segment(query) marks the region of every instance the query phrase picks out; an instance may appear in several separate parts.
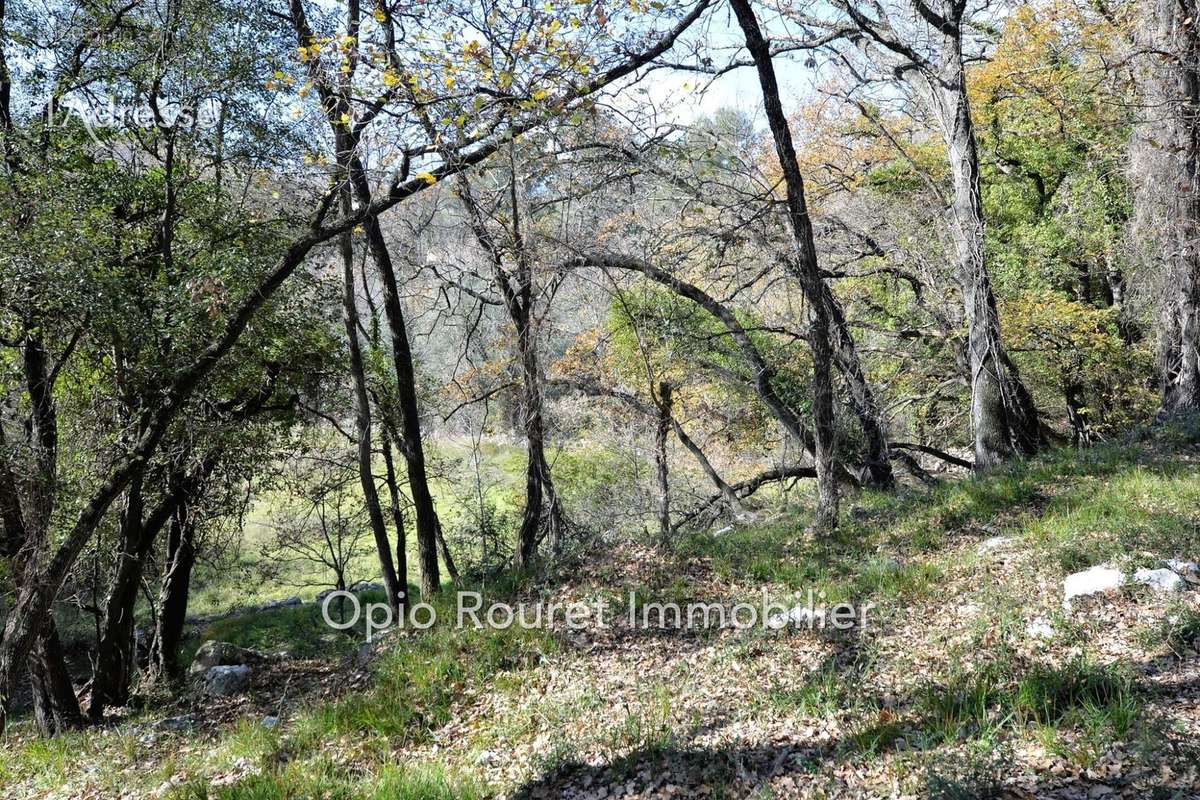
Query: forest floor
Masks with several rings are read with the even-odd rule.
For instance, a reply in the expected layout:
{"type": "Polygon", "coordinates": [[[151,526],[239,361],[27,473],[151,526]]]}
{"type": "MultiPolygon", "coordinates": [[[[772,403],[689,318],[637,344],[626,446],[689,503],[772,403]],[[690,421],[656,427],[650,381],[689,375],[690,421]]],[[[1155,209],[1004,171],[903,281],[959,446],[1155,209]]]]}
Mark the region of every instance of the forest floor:
{"type": "Polygon", "coordinates": [[[1200,587],[1166,594],[1131,585],[1063,607],[1063,577],[1101,563],[1129,572],[1173,558],[1200,561],[1200,448],[1162,433],[1139,442],[1054,453],[992,474],[894,494],[861,493],[847,499],[845,522],[835,537],[813,537],[798,517],[766,519],[681,537],[670,552],[639,541],[610,542],[578,554],[552,574],[502,578],[481,589],[492,599],[580,601],[609,609],[608,627],[495,630],[454,627],[453,590],[437,601],[443,622],[428,631],[391,633],[373,648],[303,649],[322,635],[310,606],[222,621],[219,637],[293,653],[256,668],[250,689],[233,699],[184,697],[117,716],[101,728],[45,742],[17,724],[3,743],[0,795],[6,798],[507,798],[834,797],[857,798],[1200,798],[1200,587]],[[874,604],[866,623],[849,630],[747,627],[647,630],[628,622],[650,603],[760,603],[763,590],[779,601],[813,592],[821,603],[874,604]]]}

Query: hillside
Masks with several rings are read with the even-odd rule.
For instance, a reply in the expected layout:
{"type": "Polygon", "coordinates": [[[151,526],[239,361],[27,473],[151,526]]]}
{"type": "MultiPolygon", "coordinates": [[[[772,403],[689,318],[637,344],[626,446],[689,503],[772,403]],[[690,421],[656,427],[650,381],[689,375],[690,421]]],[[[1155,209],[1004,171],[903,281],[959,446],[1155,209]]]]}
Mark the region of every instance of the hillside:
{"type": "MultiPolygon", "coordinates": [[[[331,798],[666,797],[1200,798],[1200,591],[1194,578],[1180,591],[1162,592],[1132,583],[1063,606],[1064,577],[1103,563],[1127,573],[1200,556],[1200,449],[1170,431],[1124,445],[1060,451],[995,473],[895,495],[852,495],[847,523],[831,539],[807,534],[804,518],[762,520],[685,537],[671,553],[625,539],[579,553],[552,574],[508,575],[482,587],[489,598],[600,602],[611,611],[608,628],[529,630],[455,629],[450,598],[438,600],[444,618],[432,631],[391,633],[373,647],[274,659],[256,667],[246,691],[218,701],[193,694],[171,706],[118,718],[99,730],[47,740],[35,738],[27,725],[14,726],[0,773],[4,797],[331,798]],[[758,601],[764,588],[774,597],[823,593],[826,602],[874,603],[866,624],[845,631],[763,627],[647,630],[629,626],[628,604],[758,601]]],[[[312,604],[215,622],[210,633],[271,651],[301,649],[322,632],[312,604]]]]}

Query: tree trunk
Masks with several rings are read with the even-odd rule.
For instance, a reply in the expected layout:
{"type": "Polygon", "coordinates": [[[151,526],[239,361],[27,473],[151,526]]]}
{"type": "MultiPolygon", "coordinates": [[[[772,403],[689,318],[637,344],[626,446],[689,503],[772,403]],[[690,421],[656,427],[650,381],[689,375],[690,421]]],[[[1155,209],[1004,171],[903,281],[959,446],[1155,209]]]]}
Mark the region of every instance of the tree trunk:
{"type": "Polygon", "coordinates": [[[523,424],[527,445],[526,500],[522,521],[518,534],[518,567],[525,569],[532,564],[543,523],[544,500],[549,507],[546,511],[546,530],[550,537],[552,551],[556,554],[561,550],[562,515],[545,454],[545,431],[543,401],[536,347],[536,336],[532,328],[531,296],[527,281],[522,294],[509,299],[509,311],[516,329],[522,367],[523,395],[523,424]]]}
{"type": "Polygon", "coordinates": [[[804,185],[787,120],[783,112],[769,45],[763,37],[749,0],[730,0],[757,70],[765,111],[774,140],[778,159],[785,180],[788,214],[797,249],[798,277],[809,306],[812,319],[810,342],[813,359],[812,391],[815,441],[814,452],[818,489],[816,527],[822,530],[831,530],[837,527],[839,499],[834,447],[834,400],[831,370],[832,362],[830,294],[821,277],[816,253],[812,226],[806,205],[804,185]]]}
{"type": "Polygon", "coordinates": [[[1195,21],[1200,11],[1193,0],[1170,4],[1162,19],[1170,49],[1177,58],[1170,62],[1174,71],[1174,87],[1167,87],[1175,152],[1179,161],[1180,173],[1173,182],[1177,186],[1175,231],[1177,240],[1165,287],[1163,336],[1160,348],[1162,383],[1162,413],[1167,414],[1200,412],[1200,33],[1196,29],[1195,21]]]}
{"type": "MultiPolygon", "coordinates": [[[[367,215],[363,223],[371,255],[380,276],[384,298],[384,312],[391,341],[396,381],[396,395],[402,451],[406,461],[410,493],[414,506],[422,595],[427,598],[440,591],[440,573],[437,554],[437,535],[439,523],[428,481],[416,390],[415,368],[395,272],[382,230],[376,217],[367,215]]],[[[350,178],[356,199],[361,203],[370,203],[370,189],[361,163],[354,156],[351,160],[350,178]]]]}
{"type": "Polygon", "coordinates": [[[668,438],[672,427],[673,388],[669,382],[661,381],[658,385],[657,397],[658,415],[655,440],[655,453],[656,481],[658,493],[658,516],[660,541],[664,548],[671,548],[671,538],[670,496],[667,451],[668,438]]]}
{"type": "MultiPolygon", "coordinates": [[[[350,372],[352,377],[357,441],[357,457],[360,482],[389,606],[397,613],[402,607],[406,587],[399,582],[373,472],[373,439],[370,403],[358,330],[359,321],[353,265],[352,232],[346,231],[338,238],[343,269],[343,320],[348,344],[350,372]]],[[[342,197],[343,213],[350,214],[352,209],[350,190],[345,188],[342,197]]],[[[343,136],[338,149],[351,147],[348,137],[343,136]]]]}
{"type": "Polygon", "coordinates": [[[172,518],[168,535],[166,567],[160,592],[160,608],[152,653],[152,663],[159,674],[173,680],[179,677],[182,671],[178,659],[180,645],[186,620],[192,570],[195,562],[194,528],[190,521],[185,519],[182,512],[177,512],[172,518]]]}
{"type": "Polygon", "coordinates": [[[1002,348],[998,312],[985,261],[984,238],[985,230],[977,146],[969,104],[959,35],[944,37],[946,73],[930,81],[933,104],[947,148],[954,189],[950,225],[956,251],[956,276],[963,298],[968,335],[968,351],[972,393],[971,410],[976,469],[982,470],[1007,461],[1016,454],[1032,454],[1043,444],[1035,407],[1015,368],[1002,348]]]}
{"type": "Polygon", "coordinates": [[[395,574],[402,588],[399,596],[397,610],[402,619],[407,605],[408,570],[407,563],[407,536],[403,516],[401,495],[396,476],[391,437],[386,429],[382,438],[385,469],[385,480],[389,494],[390,511],[396,534],[395,561],[395,574]]]}
{"type": "Polygon", "coordinates": [[[120,517],[117,558],[109,591],[105,601],[101,638],[97,644],[96,660],[92,680],[92,698],[88,709],[89,717],[94,721],[101,719],[105,708],[111,706],[123,706],[127,703],[134,661],[133,646],[134,613],[143,564],[149,549],[147,540],[152,541],[157,531],[149,531],[143,521],[143,480],[139,478],[131,483],[126,496],[126,504],[120,517]]]}
{"type": "Polygon", "coordinates": [[[439,523],[436,534],[438,545],[447,574],[451,580],[458,580],[459,574],[454,560],[444,536],[443,530],[439,519],[439,523]]]}
{"type": "Polygon", "coordinates": [[[892,489],[895,485],[895,479],[891,464],[887,437],[883,428],[883,416],[877,400],[862,368],[856,346],[840,305],[827,284],[822,284],[833,325],[832,337],[835,361],[848,389],[850,404],[859,422],[866,441],[867,449],[865,468],[866,478],[864,484],[879,489],[892,489]]]}
{"type": "Polygon", "coordinates": [[[46,737],[81,727],[83,721],[80,707],[66,663],[64,653],[55,622],[51,619],[45,622],[29,657],[29,672],[33,698],[35,719],[39,732],[46,737]]]}
{"type": "Polygon", "coordinates": [[[1077,448],[1091,443],[1091,434],[1084,408],[1085,403],[1082,388],[1078,383],[1068,382],[1064,390],[1068,416],[1072,429],[1072,444],[1077,448]]]}
{"type": "Polygon", "coordinates": [[[672,427],[681,444],[691,453],[707,476],[717,489],[720,496],[730,512],[736,516],[746,516],[748,512],[741,499],[728,483],[717,471],[701,448],[693,441],[679,422],[672,416],[671,421],[672,427]]]}

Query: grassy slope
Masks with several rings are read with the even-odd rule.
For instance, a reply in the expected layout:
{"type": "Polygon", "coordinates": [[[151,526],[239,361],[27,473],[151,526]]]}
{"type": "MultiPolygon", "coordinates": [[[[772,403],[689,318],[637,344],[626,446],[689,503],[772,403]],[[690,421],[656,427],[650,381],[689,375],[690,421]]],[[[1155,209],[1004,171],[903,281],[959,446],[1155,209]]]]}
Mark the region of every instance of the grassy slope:
{"type": "MultiPolygon", "coordinates": [[[[837,537],[817,540],[801,534],[806,520],[789,517],[686,538],[669,557],[632,544],[590,559],[575,571],[490,588],[490,594],[604,600],[617,607],[630,592],[640,599],[732,601],[813,589],[829,599],[877,603],[878,615],[867,629],[843,635],[746,631],[636,635],[618,628],[579,635],[438,629],[393,640],[361,688],[287,707],[283,726],[270,731],[257,724],[262,712],[245,708],[242,722],[212,725],[199,737],[152,730],[155,711],[105,730],[46,742],[13,739],[6,745],[17,757],[0,762],[0,783],[6,796],[141,796],[158,788],[173,798],[419,798],[568,794],[572,787],[629,781],[652,794],[672,785],[694,795],[701,783],[716,796],[998,796],[1000,786],[1050,798],[1102,786],[1136,797],[1200,797],[1196,773],[1200,685],[1196,651],[1200,622],[1195,592],[1169,599],[1130,589],[1067,616],[1060,606],[1063,575],[1100,562],[1130,568],[1172,557],[1200,560],[1200,452],[1168,433],[1149,442],[1060,452],[980,478],[950,482],[931,492],[857,496],[837,537]],[[1031,620],[1049,624],[1053,637],[1037,640],[1025,632],[1031,620]],[[985,554],[978,545],[996,535],[1012,540],[985,554]]],[[[317,623],[295,610],[266,623],[257,617],[229,623],[221,635],[313,642],[317,623]]]]}
{"type": "MultiPolygon", "coordinates": [[[[258,498],[245,519],[239,551],[233,564],[222,564],[217,570],[199,564],[189,609],[195,615],[223,614],[298,595],[308,600],[331,584],[332,574],[319,564],[288,564],[270,581],[261,580],[261,547],[270,540],[269,521],[290,499],[276,493],[267,493],[258,498]]],[[[480,443],[480,468],[476,476],[471,448],[464,442],[438,442],[429,457],[435,476],[431,484],[438,513],[450,537],[459,525],[469,525],[478,512],[472,488],[477,477],[484,500],[491,505],[501,522],[511,522],[523,503],[525,456],[523,448],[507,442],[486,440],[480,443]]],[[[598,444],[578,444],[552,451],[550,455],[561,495],[580,516],[594,521],[598,515],[587,505],[604,505],[605,489],[631,479],[622,472],[630,468],[621,455],[598,444]]],[[[379,581],[377,561],[369,535],[363,535],[363,552],[350,563],[347,576],[350,581],[379,581]]],[[[418,550],[410,522],[407,545],[410,574],[415,577],[418,550]]],[[[443,581],[449,580],[442,562],[443,581]]],[[[382,463],[376,469],[382,475],[382,463]]]]}

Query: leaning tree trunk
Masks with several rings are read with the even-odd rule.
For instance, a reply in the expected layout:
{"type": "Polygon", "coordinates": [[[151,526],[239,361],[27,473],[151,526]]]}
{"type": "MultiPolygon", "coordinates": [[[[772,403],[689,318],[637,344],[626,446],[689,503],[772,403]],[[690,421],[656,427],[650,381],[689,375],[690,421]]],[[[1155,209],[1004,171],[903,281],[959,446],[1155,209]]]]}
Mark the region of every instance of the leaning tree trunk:
{"type": "Polygon", "coordinates": [[[865,468],[866,477],[865,484],[878,489],[889,489],[894,487],[895,479],[890,460],[890,453],[887,437],[883,427],[883,415],[873,390],[862,368],[855,343],[840,305],[828,285],[822,285],[833,324],[832,338],[835,361],[848,389],[850,405],[858,419],[866,441],[867,449],[865,468]]]}
{"type": "MultiPolygon", "coordinates": [[[[361,346],[358,334],[359,317],[356,301],[356,289],[353,266],[352,232],[346,231],[338,238],[343,270],[343,321],[348,343],[349,365],[352,378],[357,442],[357,460],[361,488],[389,606],[398,613],[402,606],[406,589],[399,581],[375,480],[373,465],[373,440],[371,410],[361,346]]],[[[345,187],[342,198],[343,213],[349,215],[352,210],[350,191],[345,187]]],[[[339,144],[339,151],[352,146],[348,140],[348,135],[343,135],[339,144]]]]}
{"type": "Polygon", "coordinates": [[[977,144],[967,96],[966,76],[961,54],[961,40],[956,36],[945,36],[944,45],[948,50],[945,73],[932,81],[933,106],[940,123],[947,150],[954,191],[950,227],[956,250],[956,276],[963,298],[965,319],[968,330],[968,356],[971,386],[971,410],[976,470],[998,465],[1018,454],[1032,454],[1042,444],[1035,407],[1015,368],[1002,348],[998,312],[985,260],[984,223],[977,144]]]}
{"type": "MultiPolygon", "coordinates": [[[[407,467],[409,487],[414,507],[422,595],[427,598],[440,591],[440,572],[437,552],[438,518],[428,480],[416,387],[415,367],[394,267],[377,217],[369,214],[363,221],[370,253],[378,271],[383,290],[384,312],[391,341],[396,383],[396,395],[400,442],[407,467]]],[[[351,159],[350,178],[356,199],[361,203],[370,203],[370,190],[362,164],[355,156],[351,159]]]]}
{"type": "Polygon", "coordinates": [[[813,361],[812,391],[815,441],[814,454],[818,488],[817,529],[828,530],[835,528],[838,520],[838,485],[834,444],[834,400],[832,380],[833,348],[831,342],[831,318],[826,288],[819,270],[812,225],[807,209],[803,181],[786,117],[783,112],[769,45],[763,37],[749,0],[730,0],[757,70],[765,111],[774,140],[779,164],[785,180],[788,215],[797,249],[798,277],[812,315],[810,339],[813,361]]]}
{"type": "Polygon", "coordinates": [[[391,437],[385,426],[384,434],[382,440],[385,469],[385,481],[389,495],[389,509],[396,534],[395,555],[395,574],[403,590],[400,594],[397,609],[400,618],[404,618],[404,610],[407,604],[407,582],[408,578],[407,553],[407,535],[403,515],[401,494],[396,475],[391,437]]]}

